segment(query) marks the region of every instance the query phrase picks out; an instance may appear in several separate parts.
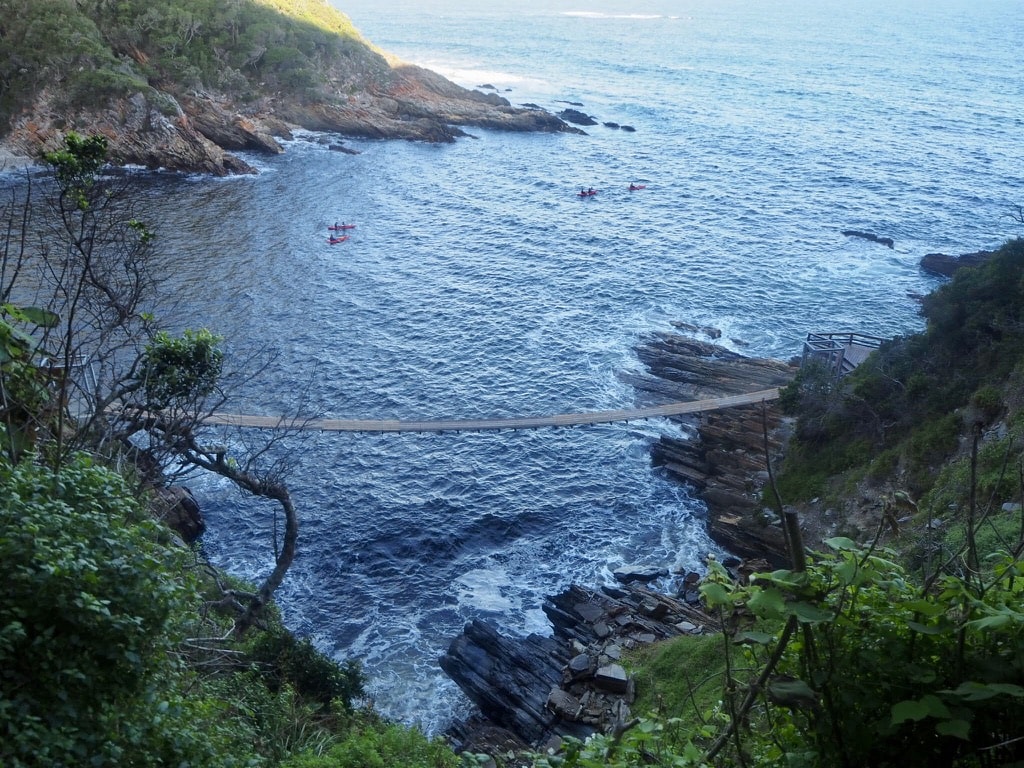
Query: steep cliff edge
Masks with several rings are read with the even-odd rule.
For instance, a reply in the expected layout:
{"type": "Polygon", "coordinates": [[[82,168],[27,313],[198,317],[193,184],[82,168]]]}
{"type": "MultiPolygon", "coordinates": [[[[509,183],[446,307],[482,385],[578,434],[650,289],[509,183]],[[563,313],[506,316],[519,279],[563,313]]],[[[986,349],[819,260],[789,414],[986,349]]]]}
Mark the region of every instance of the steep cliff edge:
{"type": "Polygon", "coordinates": [[[514,131],[580,132],[544,110],[512,107],[504,97],[465,89],[430,71],[395,60],[367,43],[344,16],[322,0],[245,0],[213,10],[191,0],[127,1],[116,4],[85,0],[70,5],[59,0],[7,0],[12,7],[0,27],[0,81],[6,86],[0,96],[0,152],[29,157],[57,148],[65,131],[107,136],[113,163],[224,175],[253,171],[232,151],[283,152],[278,140],[297,128],[331,132],[353,137],[450,142],[463,135],[465,126],[514,131]]]}

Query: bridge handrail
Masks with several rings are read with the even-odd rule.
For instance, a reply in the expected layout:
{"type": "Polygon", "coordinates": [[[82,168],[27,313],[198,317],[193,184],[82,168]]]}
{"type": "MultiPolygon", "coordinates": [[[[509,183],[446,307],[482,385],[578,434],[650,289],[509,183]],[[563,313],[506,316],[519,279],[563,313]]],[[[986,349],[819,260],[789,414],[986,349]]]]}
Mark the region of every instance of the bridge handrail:
{"type": "Polygon", "coordinates": [[[841,332],[817,333],[808,333],[805,342],[805,347],[809,347],[815,350],[831,350],[856,344],[860,346],[878,349],[888,339],[853,331],[843,331],[841,332]]]}
{"type": "Polygon", "coordinates": [[[285,419],[278,417],[236,414],[214,413],[202,419],[204,424],[243,427],[373,433],[420,432],[460,432],[531,429],[551,427],[569,427],[630,421],[695,413],[763,402],[778,399],[779,388],[769,389],[697,401],[679,402],[658,406],[608,411],[514,418],[463,420],[432,420],[428,421],[311,419],[307,420],[285,419]]]}

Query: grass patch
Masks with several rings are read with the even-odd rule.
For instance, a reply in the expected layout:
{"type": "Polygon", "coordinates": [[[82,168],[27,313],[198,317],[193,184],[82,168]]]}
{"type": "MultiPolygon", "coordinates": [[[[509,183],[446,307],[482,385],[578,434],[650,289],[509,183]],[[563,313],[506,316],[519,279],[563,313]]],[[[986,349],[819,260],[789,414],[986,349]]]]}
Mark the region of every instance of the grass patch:
{"type": "Polygon", "coordinates": [[[638,649],[628,654],[627,663],[636,681],[637,697],[633,710],[639,714],[656,713],[665,717],[677,717],[695,727],[702,724],[705,714],[712,710],[722,698],[725,663],[722,636],[716,635],[684,636],[638,649]]]}

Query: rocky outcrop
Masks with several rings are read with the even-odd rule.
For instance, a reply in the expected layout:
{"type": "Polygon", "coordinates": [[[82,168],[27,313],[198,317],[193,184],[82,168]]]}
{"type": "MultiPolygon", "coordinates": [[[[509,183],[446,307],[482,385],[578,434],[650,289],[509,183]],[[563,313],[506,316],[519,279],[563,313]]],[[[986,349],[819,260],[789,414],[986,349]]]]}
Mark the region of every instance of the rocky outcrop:
{"type": "Polygon", "coordinates": [[[448,142],[467,135],[462,128],[473,127],[522,132],[582,132],[540,108],[513,107],[502,96],[465,89],[430,71],[415,66],[398,63],[384,64],[382,58],[378,64],[387,71],[386,77],[376,73],[361,86],[349,83],[332,98],[310,100],[297,94],[278,94],[243,103],[210,91],[180,92],[169,84],[164,91],[152,90],[69,112],[63,95],[51,90],[40,91],[30,105],[12,118],[0,149],[17,157],[35,157],[58,148],[67,130],[107,136],[110,160],[116,164],[223,175],[254,172],[253,168],[231,153],[237,151],[282,152],[276,137],[287,137],[295,127],[356,137],[448,142]]]}
{"type": "Polygon", "coordinates": [[[856,237],[878,243],[889,247],[890,249],[894,247],[894,242],[892,238],[880,236],[875,233],[857,230],[843,230],[842,235],[850,237],[856,237]]]}
{"type": "Polygon", "coordinates": [[[972,266],[978,266],[990,259],[994,252],[990,251],[979,251],[974,253],[970,253],[954,256],[938,253],[927,254],[921,259],[920,266],[925,270],[946,277],[950,277],[960,268],[972,266]]]}
{"type": "MultiPolygon", "coordinates": [[[[716,628],[713,620],[700,608],[698,573],[686,574],[679,589],[681,600],[661,594],[638,584],[667,575],[662,568],[622,567],[613,575],[625,585],[594,590],[574,586],[545,602],[543,609],[553,626],[553,636],[506,637],[490,624],[474,620],[452,643],[439,664],[480,709],[481,718],[456,725],[450,735],[458,746],[486,752],[495,734],[507,734],[501,744],[523,740],[537,748],[550,738],[612,731],[629,720],[636,688],[621,663],[623,651],[683,634],[699,634],[716,628]]],[[[766,480],[765,423],[770,456],[776,460],[784,448],[787,424],[773,404],[764,404],[681,419],[689,439],[663,437],[653,448],[653,459],[675,477],[695,486],[708,504],[711,535],[731,551],[757,560],[746,563],[732,557],[726,564],[737,579],[786,561],[781,526],[762,509],[760,492],[766,480]]],[[[658,333],[649,338],[637,351],[649,373],[625,377],[649,404],[725,396],[786,385],[795,375],[795,367],[778,361],[745,357],[717,345],[674,333],[658,333]]],[[[720,336],[714,329],[701,329],[704,336],[720,336]]]]}
{"type": "MultiPolygon", "coordinates": [[[[535,747],[552,737],[571,735],[581,737],[609,729],[628,720],[635,693],[634,683],[621,665],[623,651],[686,633],[699,634],[715,627],[712,619],[696,607],[633,584],[597,591],[574,586],[544,602],[543,610],[553,624],[553,636],[505,637],[483,620],[469,623],[440,660],[441,667],[479,707],[486,725],[492,737],[503,728],[535,747]]],[[[471,723],[455,725],[452,733],[461,747],[482,741],[471,723]]]]}
{"type": "Polygon", "coordinates": [[[597,121],[585,113],[575,109],[565,109],[558,113],[558,117],[567,122],[577,125],[592,126],[597,125],[597,121]]]}
{"type": "MultiPolygon", "coordinates": [[[[652,461],[676,478],[695,487],[708,508],[708,530],[713,539],[728,550],[743,557],[767,559],[780,566],[787,562],[781,521],[763,507],[761,494],[768,478],[764,444],[774,465],[781,458],[790,426],[775,401],[677,419],[685,431],[686,437],[663,436],[652,447],[652,461]]],[[[786,385],[795,376],[796,368],[780,361],[742,356],[720,346],[668,332],[653,336],[639,348],[638,355],[647,367],[648,375],[627,377],[634,387],[654,403],[712,398],[786,385]]]]}
{"type": "Polygon", "coordinates": [[[154,516],[163,522],[180,536],[185,543],[190,544],[197,540],[206,528],[199,506],[192,493],[186,488],[179,486],[165,488],[157,488],[153,490],[154,499],[152,505],[154,516]]]}

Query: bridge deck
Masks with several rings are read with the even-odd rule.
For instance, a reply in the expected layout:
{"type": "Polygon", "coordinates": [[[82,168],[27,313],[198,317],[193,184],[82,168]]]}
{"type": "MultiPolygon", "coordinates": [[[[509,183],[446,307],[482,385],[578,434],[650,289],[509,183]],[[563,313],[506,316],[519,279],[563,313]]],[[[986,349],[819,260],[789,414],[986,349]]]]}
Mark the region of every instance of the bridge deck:
{"type": "Polygon", "coordinates": [[[696,401],[681,402],[643,408],[534,417],[463,420],[405,421],[397,420],[346,420],[328,419],[294,420],[277,417],[231,414],[213,414],[203,420],[205,424],[276,429],[295,429],[327,431],[377,433],[420,432],[450,432],[534,429],[550,427],[566,427],[630,421],[708,411],[775,400],[779,395],[778,387],[739,395],[696,401]]]}

